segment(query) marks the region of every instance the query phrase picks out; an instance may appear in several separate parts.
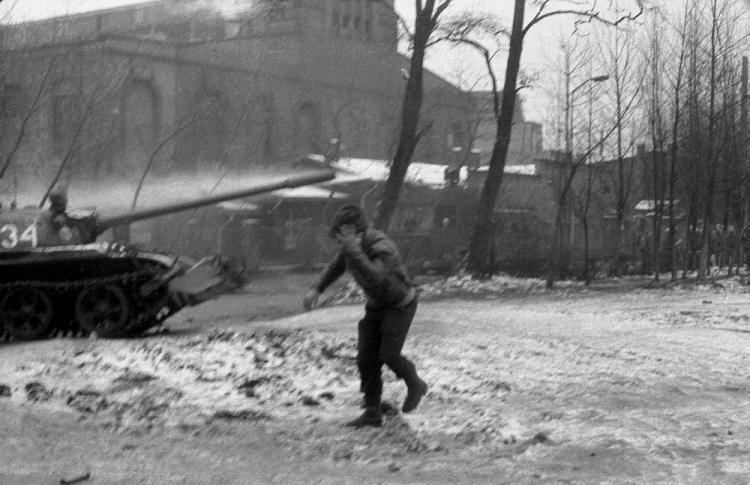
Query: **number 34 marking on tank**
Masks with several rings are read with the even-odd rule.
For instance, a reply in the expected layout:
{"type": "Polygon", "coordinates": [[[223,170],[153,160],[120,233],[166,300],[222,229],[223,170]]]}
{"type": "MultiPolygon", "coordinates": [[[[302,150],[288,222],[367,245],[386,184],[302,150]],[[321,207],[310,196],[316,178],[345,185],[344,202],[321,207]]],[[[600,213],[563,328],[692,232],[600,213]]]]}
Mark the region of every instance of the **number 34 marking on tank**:
{"type": "Polygon", "coordinates": [[[23,230],[14,224],[6,224],[0,227],[0,246],[5,249],[11,249],[20,246],[24,247],[28,246],[32,247],[36,247],[38,243],[37,230],[37,222],[36,220],[23,230]]]}

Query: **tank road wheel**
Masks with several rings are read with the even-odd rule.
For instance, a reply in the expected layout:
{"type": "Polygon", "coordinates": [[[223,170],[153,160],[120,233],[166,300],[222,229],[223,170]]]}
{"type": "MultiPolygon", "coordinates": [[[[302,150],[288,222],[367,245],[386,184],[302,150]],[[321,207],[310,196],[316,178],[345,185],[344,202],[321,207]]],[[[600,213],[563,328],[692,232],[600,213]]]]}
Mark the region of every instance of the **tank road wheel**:
{"type": "Polygon", "coordinates": [[[42,291],[34,288],[15,288],[6,293],[0,302],[0,321],[7,332],[12,336],[18,339],[34,339],[46,336],[51,328],[53,320],[53,306],[50,297],[42,291]]]}
{"type": "Polygon", "coordinates": [[[78,296],[75,303],[75,316],[81,327],[90,332],[96,332],[98,337],[108,338],[120,336],[127,327],[130,322],[132,314],[132,306],[128,297],[122,289],[116,286],[108,285],[84,289],[78,296]]]}

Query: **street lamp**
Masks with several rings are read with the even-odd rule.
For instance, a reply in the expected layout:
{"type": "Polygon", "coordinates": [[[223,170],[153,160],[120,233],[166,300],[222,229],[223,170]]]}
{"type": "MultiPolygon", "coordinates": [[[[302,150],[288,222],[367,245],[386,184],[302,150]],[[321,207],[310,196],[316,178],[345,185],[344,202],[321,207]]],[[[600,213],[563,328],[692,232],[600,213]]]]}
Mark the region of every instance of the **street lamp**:
{"type": "Polygon", "coordinates": [[[610,76],[605,74],[606,75],[601,75],[592,77],[585,81],[583,82],[585,83],[590,81],[595,82],[600,82],[608,80],[610,76]]]}
{"type": "MultiPolygon", "coordinates": [[[[573,95],[580,89],[590,82],[596,83],[605,81],[609,79],[609,75],[599,75],[588,78],[573,89],[570,89],[570,73],[568,70],[566,78],[566,89],[565,120],[565,129],[566,159],[567,169],[572,170],[573,160],[573,141],[572,118],[573,112],[572,105],[573,95]]],[[[569,201],[566,201],[565,216],[569,225],[569,244],[573,243],[575,237],[574,230],[575,227],[572,207],[569,201]]],[[[572,197],[569,192],[568,197],[572,197]]]]}
{"type": "Polygon", "coordinates": [[[569,89],[570,85],[570,75],[567,76],[566,103],[565,107],[566,113],[565,127],[566,137],[566,156],[570,157],[570,162],[572,162],[572,100],[574,93],[590,82],[596,82],[596,83],[605,81],[609,79],[609,75],[599,75],[588,78],[572,90],[569,89]]]}

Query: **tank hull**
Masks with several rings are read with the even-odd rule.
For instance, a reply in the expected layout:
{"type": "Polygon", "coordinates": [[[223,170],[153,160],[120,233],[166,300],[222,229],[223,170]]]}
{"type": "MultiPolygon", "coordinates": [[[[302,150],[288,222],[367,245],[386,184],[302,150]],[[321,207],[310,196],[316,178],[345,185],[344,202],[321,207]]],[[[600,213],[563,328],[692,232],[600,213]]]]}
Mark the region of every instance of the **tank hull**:
{"type": "Polygon", "coordinates": [[[48,210],[29,208],[0,212],[0,328],[14,339],[44,338],[59,331],[82,331],[104,337],[119,337],[136,334],[157,325],[183,307],[197,304],[221,294],[239,283],[239,278],[222,257],[212,257],[196,262],[187,258],[161,254],[132,246],[96,241],[97,236],[110,229],[114,232],[119,228],[135,222],[270,192],[328,181],[335,177],[332,170],[293,174],[285,178],[275,178],[236,191],[198,197],[145,209],[126,211],[104,217],[93,211],[71,213],[67,211],[67,195],[57,193],[48,210]]]}
{"type": "Polygon", "coordinates": [[[138,334],[158,325],[183,307],[202,302],[230,288],[235,282],[228,268],[217,259],[205,260],[197,264],[193,261],[113,243],[104,242],[82,245],[61,246],[0,254],[0,322],[8,337],[16,339],[32,339],[49,337],[60,332],[86,335],[95,332],[99,337],[114,338],[138,334]]]}

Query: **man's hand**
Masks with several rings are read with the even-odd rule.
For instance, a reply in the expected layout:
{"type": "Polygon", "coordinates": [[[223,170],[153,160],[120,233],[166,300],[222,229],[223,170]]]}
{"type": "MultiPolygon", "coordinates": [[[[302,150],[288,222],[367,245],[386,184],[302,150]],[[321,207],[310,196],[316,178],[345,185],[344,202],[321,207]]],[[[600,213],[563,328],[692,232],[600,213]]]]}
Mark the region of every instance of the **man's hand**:
{"type": "Polygon", "coordinates": [[[355,225],[345,224],[340,227],[336,235],[336,238],[341,247],[348,250],[353,250],[361,247],[362,237],[362,233],[357,233],[355,225]]]}
{"type": "Polygon", "coordinates": [[[303,300],[303,308],[307,311],[317,308],[319,296],[320,294],[317,290],[313,288],[308,291],[303,300]]]}

